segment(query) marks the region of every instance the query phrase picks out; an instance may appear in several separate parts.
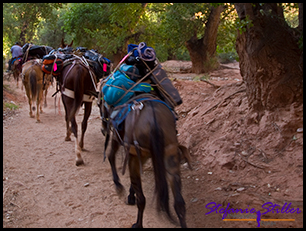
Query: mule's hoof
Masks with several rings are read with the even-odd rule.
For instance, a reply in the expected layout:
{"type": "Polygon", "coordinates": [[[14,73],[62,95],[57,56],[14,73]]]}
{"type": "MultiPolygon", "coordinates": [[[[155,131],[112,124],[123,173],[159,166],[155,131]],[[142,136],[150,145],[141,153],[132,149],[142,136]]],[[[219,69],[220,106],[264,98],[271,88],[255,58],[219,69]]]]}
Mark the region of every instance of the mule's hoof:
{"type": "Polygon", "coordinates": [[[83,165],[84,165],[84,161],[82,159],[78,159],[77,161],[76,159],[76,166],[83,165]]]}
{"type": "Polygon", "coordinates": [[[129,195],[127,198],[127,200],[126,204],[129,205],[135,205],[136,201],[135,200],[135,196],[133,197],[129,195]]]}
{"type": "Polygon", "coordinates": [[[36,123],[40,123],[41,121],[40,120],[36,120],[36,123]]]}
{"type": "Polygon", "coordinates": [[[142,225],[140,225],[136,223],[134,224],[133,224],[131,228],[143,228],[142,225]]]}
{"type": "Polygon", "coordinates": [[[116,185],[116,191],[118,195],[122,194],[124,192],[124,188],[122,184],[120,183],[116,185]]]}
{"type": "Polygon", "coordinates": [[[66,137],[65,140],[66,141],[71,141],[71,138],[70,137],[66,137]]]}

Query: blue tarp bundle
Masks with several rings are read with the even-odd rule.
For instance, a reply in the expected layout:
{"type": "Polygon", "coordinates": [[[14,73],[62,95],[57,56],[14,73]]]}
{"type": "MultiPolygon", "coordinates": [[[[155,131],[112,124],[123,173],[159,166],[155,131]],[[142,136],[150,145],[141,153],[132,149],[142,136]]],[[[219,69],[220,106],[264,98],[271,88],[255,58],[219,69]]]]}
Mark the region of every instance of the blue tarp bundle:
{"type": "Polygon", "coordinates": [[[151,85],[147,83],[140,83],[135,86],[135,82],[131,80],[129,76],[122,70],[125,69],[127,65],[126,64],[122,64],[119,69],[114,74],[109,76],[107,81],[102,89],[102,92],[104,96],[104,100],[106,101],[108,105],[116,107],[116,106],[121,105],[128,101],[133,95],[134,97],[135,92],[143,92],[148,93],[152,90],[151,85]],[[125,92],[129,89],[132,89],[127,93],[125,92]]]}

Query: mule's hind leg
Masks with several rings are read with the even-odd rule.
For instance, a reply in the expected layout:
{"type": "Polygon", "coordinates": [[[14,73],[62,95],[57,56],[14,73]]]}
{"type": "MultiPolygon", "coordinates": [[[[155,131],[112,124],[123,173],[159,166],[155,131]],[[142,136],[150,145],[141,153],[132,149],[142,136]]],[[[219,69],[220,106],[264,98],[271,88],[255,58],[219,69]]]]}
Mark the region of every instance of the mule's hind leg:
{"type": "Polygon", "coordinates": [[[80,148],[79,143],[77,133],[78,128],[75,117],[74,115],[71,119],[71,130],[75,137],[75,147],[76,161],[76,165],[78,166],[84,164],[84,162],[81,156],[81,146],[80,148]]]}
{"type": "Polygon", "coordinates": [[[92,102],[84,102],[85,106],[84,117],[83,116],[82,127],[82,132],[79,146],[80,146],[81,149],[83,149],[84,143],[84,137],[85,131],[86,133],[88,119],[91,113],[92,107],[92,102]]]}
{"type": "Polygon", "coordinates": [[[38,87],[37,100],[37,108],[36,117],[37,121],[35,122],[40,122],[40,116],[39,109],[41,113],[43,112],[42,109],[42,104],[41,106],[43,93],[40,89],[40,87],[38,87]]]}
{"type": "Polygon", "coordinates": [[[141,228],[144,226],[142,225],[143,219],[143,213],[145,208],[146,200],[143,193],[141,183],[140,171],[139,166],[139,161],[138,157],[134,155],[130,155],[129,164],[129,169],[130,175],[131,185],[136,194],[138,211],[137,220],[135,224],[133,224],[132,228],[141,228]]]}
{"type": "Polygon", "coordinates": [[[176,155],[167,155],[165,160],[165,164],[167,171],[168,175],[167,176],[169,180],[171,189],[174,197],[174,206],[175,210],[180,222],[180,224],[182,228],[186,228],[186,222],[185,213],[186,215],[185,203],[181,193],[181,187],[180,166],[180,159],[178,154],[174,154],[176,155]]]}
{"type": "Polygon", "coordinates": [[[116,187],[116,191],[119,193],[121,193],[122,192],[124,188],[122,184],[120,182],[119,175],[118,177],[116,166],[116,162],[115,160],[116,154],[119,148],[119,144],[117,140],[113,137],[111,141],[111,150],[109,156],[108,154],[108,159],[110,163],[113,177],[113,181],[114,181],[116,187]]]}
{"type": "Polygon", "coordinates": [[[127,204],[130,205],[135,205],[136,200],[135,196],[135,192],[131,184],[129,191],[129,194],[127,200],[127,204]]]}
{"type": "Polygon", "coordinates": [[[65,141],[71,141],[70,135],[71,137],[71,131],[69,117],[69,113],[71,110],[71,108],[68,108],[67,104],[69,103],[69,99],[65,98],[67,99],[63,98],[66,96],[62,95],[62,101],[64,106],[65,112],[66,129],[66,134],[65,141]]]}
{"type": "Polygon", "coordinates": [[[29,108],[30,110],[29,115],[32,119],[34,116],[32,110],[32,98],[31,100],[32,96],[31,98],[30,88],[26,86],[25,86],[27,98],[28,98],[29,108]]]}

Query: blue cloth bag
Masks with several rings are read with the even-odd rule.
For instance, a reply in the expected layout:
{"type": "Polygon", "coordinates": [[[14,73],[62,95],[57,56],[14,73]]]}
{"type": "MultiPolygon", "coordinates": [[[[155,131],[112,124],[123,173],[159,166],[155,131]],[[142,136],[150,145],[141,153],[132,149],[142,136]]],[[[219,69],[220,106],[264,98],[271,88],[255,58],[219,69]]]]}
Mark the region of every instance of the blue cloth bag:
{"type": "Polygon", "coordinates": [[[147,46],[145,42],[141,42],[139,45],[131,44],[128,45],[128,52],[132,51],[135,47],[136,48],[133,52],[133,56],[135,57],[139,57],[145,61],[154,61],[156,59],[156,55],[155,50],[151,47],[147,46]]]}
{"type": "Polygon", "coordinates": [[[109,76],[107,81],[102,89],[102,92],[104,96],[104,100],[105,100],[107,104],[115,107],[123,104],[129,100],[135,93],[136,92],[143,92],[147,93],[153,90],[150,84],[142,82],[135,86],[135,82],[130,79],[129,76],[119,69],[114,74],[109,76]],[[129,88],[133,88],[123,97],[122,97],[129,88]],[[119,101],[118,101],[121,97],[123,98],[119,101]]]}

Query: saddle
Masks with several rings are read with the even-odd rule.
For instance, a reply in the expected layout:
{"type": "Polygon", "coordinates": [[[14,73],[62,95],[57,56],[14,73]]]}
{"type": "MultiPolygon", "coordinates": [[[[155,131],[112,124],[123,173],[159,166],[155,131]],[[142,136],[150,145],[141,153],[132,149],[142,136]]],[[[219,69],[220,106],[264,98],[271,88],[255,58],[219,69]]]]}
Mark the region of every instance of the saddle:
{"type": "Polygon", "coordinates": [[[131,55],[124,61],[128,64],[135,65],[139,70],[140,76],[147,76],[145,80],[150,80],[154,89],[159,97],[169,105],[173,109],[178,105],[182,104],[182,100],[177,89],[173,85],[171,81],[167,76],[166,71],[162,67],[157,58],[154,50],[152,47],[148,47],[143,41],[139,45],[131,44],[128,45],[128,51],[131,55]]]}
{"type": "Polygon", "coordinates": [[[73,48],[70,47],[66,48],[59,48],[58,50],[51,52],[47,55],[43,56],[43,63],[42,68],[43,72],[49,74],[51,73],[55,76],[59,75],[64,67],[73,61],[74,59],[84,57],[89,65],[93,70],[97,79],[98,80],[109,74],[111,70],[111,61],[104,57],[100,54],[93,51],[89,51],[84,47],[78,47],[74,53],[75,54],[71,54],[73,48]]]}
{"type": "Polygon", "coordinates": [[[52,51],[53,49],[52,47],[46,46],[35,45],[27,43],[22,47],[22,49],[24,56],[23,60],[26,61],[27,61],[29,57],[42,59],[44,55],[45,55],[52,51]]]}

